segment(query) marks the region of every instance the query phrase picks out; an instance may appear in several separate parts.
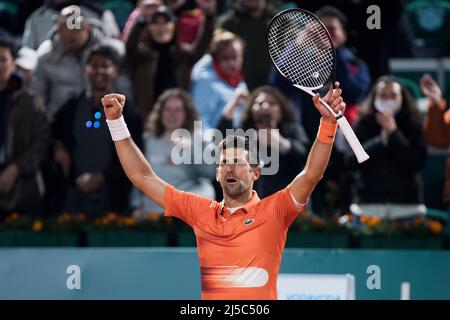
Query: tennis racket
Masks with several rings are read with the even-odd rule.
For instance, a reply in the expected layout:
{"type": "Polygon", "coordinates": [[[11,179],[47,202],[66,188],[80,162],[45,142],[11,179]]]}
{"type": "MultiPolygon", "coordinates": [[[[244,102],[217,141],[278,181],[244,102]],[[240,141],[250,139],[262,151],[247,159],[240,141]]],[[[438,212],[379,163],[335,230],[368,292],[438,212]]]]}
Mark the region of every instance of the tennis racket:
{"type": "MultiPolygon", "coordinates": [[[[331,38],[327,30],[320,20],[314,14],[302,9],[289,9],[276,14],[269,23],[266,36],[268,51],[272,62],[281,75],[290,81],[292,85],[313,96],[316,95],[314,91],[334,84],[336,62],[335,51],[331,38]]],[[[337,113],[321,98],[321,103],[335,116],[339,126],[353,151],[359,163],[366,161],[369,157],[363,148],[347,120],[341,112],[337,113]]]]}

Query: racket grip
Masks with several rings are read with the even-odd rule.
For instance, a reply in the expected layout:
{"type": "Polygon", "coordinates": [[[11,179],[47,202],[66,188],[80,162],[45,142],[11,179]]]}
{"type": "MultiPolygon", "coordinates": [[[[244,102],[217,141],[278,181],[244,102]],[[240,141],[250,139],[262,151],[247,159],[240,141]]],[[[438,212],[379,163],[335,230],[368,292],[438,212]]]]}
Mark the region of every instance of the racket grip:
{"type": "Polygon", "coordinates": [[[338,124],[344,135],[355,155],[359,164],[369,159],[369,155],[366,153],[347,120],[344,116],[342,116],[337,119],[338,124]]]}

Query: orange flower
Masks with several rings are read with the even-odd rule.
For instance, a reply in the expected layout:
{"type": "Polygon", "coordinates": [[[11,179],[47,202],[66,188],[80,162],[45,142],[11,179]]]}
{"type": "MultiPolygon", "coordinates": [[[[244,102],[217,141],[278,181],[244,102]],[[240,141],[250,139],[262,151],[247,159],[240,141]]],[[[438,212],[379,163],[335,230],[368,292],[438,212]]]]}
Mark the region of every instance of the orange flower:
{"type": "Polygon", "coordinates": [[[119,220],[118,219],[119,217],[117,213],[113,212],[109,212],[106,216],[107,219],[111,221],[119,220]]]}
{"type": "Polygon", "coordinates": [[[161,213],[153,211],[149,211],[147,214],[147,218],[152,221],[159,221],[161,218],[161,213]]]}
{"type": "Polygon", "coordinates": [[[428,223],[428,226],[431,232],[436,235],[441,233],[443,228],[443,227],[441,223],[437,221],[433,221],[431,219],[428,223]]]}
{"type": "Polygon", "coordinates": [[[57,219],[58,223],[63,223],[70,220],[70,215],[66,212],[64,213],[60,215],[59,215],[57,219]]]}
{"type": "Polygon", "coordinates": [[[353,215],[350,211],[350,213],[347,213],[348,221],[353,222],[353,215]]]}
{"type": "Polygon", "coordinates": [[[38,219],[34,221],[32,225],[32,229],[36,232],[38,232],[42,231],[43,227],[43,223],[41,219],[38,219]]]}
{"type": "Polygon", "coordinates": [[[10,217],[11,217],[12,220],[16,220],[19,219],[20,215],[18,212],[13,212],[10,217]]]}
{"type": "Polygon", "coordinates": [[[364,215],[361,215],[360,217],[360,221],[363,225],[364,224],[368,223],[369,217],[364,215]]]}
{"type": "Polygon", "coordinates": [[[107,216],[103,216],[105,217],[101,217],[100,223],[103,225],[108,225],[110,220],[109,220],[107,216]]]}
{"type": "Polygon", "coordinates": [[[20,218],[20,214],[16,212],[11,213],[9,216],[8,215],[5,219],[5,222],[8,223],[12,222],[13,221],[18,220],[20,218]]]}
{"type": "Polygon", "coordinates": [[[125,225],[130,226],[134,225],[136,224],[136,220],[132,217],[130,216],[128,217],[124,217],[124,219],[125,225]]]}
{"type": "Polygon", "coordinates": [[[369,217],[367,222],[368,226],[372,228],[380,224],[382,220],[382,218],[378,217],[369,217]]]}

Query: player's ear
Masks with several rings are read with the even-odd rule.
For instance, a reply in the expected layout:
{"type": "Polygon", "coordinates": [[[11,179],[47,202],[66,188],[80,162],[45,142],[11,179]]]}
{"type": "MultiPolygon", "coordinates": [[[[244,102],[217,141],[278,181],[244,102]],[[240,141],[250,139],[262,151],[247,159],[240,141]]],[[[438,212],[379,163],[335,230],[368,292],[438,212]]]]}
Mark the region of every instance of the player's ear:
{"type": "Polygon", "coordinates": [[[220,179],[219,178],[219,168],[216,168],[216,180],[218,183],[220,179]]]}
{"type": "Polygon", "coordinates": [[[259,179],[261,175],[261,170],[260,166],[254,165],[256,166],[251,166],[251,169],[253,177],[253,181],[255,181],[259,179]]]}

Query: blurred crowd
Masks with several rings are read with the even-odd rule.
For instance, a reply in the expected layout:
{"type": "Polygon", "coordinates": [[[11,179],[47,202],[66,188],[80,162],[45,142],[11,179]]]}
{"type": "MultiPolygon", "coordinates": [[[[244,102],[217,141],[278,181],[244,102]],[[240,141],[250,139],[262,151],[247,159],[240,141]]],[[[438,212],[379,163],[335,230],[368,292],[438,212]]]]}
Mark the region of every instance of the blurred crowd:
{"type": "MultiPolygon", "coordinates": [[[[175,130],[183,128],[208,146],[208,138],[194,126],[194,121],[201,120],[203,129],[216,128],[225,134],[227,129],[268,129],[268,136],[259,140],[261,147],[277,143],[280,164],[278,174],[262,176],[254,187],[262,198],[286,186],[304,167],[309,150],[316,136],[320,115],[314,108],[310,97],[292,86],[273,68],[266,50],[266,28],[272,16],[282,9],[300,7],[316,13],[330,33],[336,52],[336,78],[340,83],[347,106],[346,115],[371,159],[359,165],[343,137],[337,137],[329,166],[309,204],[311,210],[319,215],[343,214],[350,211],[374,215],[390,203],[400,215],[420,213],[424,204],[421,172],[426,162],[429,145],[447,149],[450,145],[450,116],[440,87],[430,75],[424,75],[419,84],[423,94],[428,100],[428,112],[422,117],[408,88],[389,71],[389,57],[417,57],[423,44],[431,57],[448,54],[449,42],[444,34],[439,42],[416,43],[412,29],[413,22],[406,14],[407,1],[320,1],[220,0],[119,0],[89,1],[79,0],[3,1],[0,8],[0,220],[12,211],[45,216],[66,212],[70,214],[84,213],[93,218],[111,212],[130,214],[140,219],[162,212],[161,208],[132,186],[120,166],[101,106],[101,99],[106,93],[119,92],[126,95],[125,118],[133,138],[160,177],[180,189],[221,201],[222,193],[215,177],[215,166],[205,164],[175,164],[172,157],[174,147],[191,148],[194,141],[170,139],[175,130]],[[382,11],[382,29],[370,30],[366,28],[367,6],[378,3],[382,11]]],[[[449,159],[442,202],[450,205],[450,163],[449,159]]],[[[448,24],[448,11],[441,24],[448,24]]],[[[429,11],[424,19],[433,19],[429,11]]]]}

